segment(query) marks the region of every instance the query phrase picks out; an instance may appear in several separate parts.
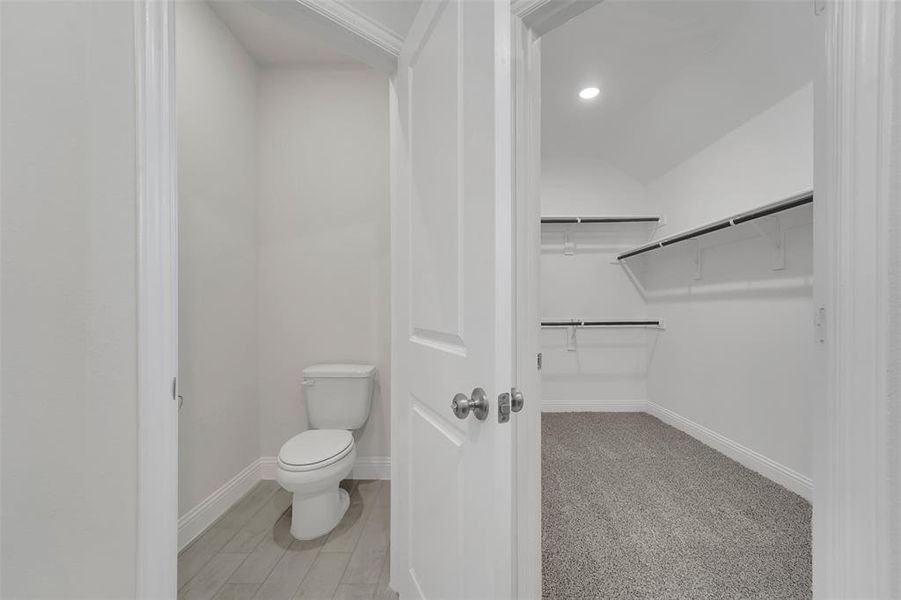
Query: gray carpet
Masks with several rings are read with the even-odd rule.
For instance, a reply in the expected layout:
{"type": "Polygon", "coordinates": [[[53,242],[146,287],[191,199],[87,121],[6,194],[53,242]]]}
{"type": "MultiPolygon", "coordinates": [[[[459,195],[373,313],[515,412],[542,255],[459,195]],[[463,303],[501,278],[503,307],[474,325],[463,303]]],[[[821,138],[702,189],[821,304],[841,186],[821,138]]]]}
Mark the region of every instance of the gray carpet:
{"type": "Polygon", "coordinates": [[[557,600],[572,599],[794,599],[811,598],[811,506],[807,501],[653,417],[642,413],[570,413],[543,415],[542,518],[544,598],[557,600]]]}

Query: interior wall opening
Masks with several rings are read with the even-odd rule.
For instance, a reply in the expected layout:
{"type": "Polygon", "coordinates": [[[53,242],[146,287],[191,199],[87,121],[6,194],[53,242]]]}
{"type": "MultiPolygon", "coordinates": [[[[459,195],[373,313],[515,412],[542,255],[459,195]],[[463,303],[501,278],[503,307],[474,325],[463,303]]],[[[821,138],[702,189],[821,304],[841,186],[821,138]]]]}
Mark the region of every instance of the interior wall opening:
{"type": "MultiPolygon", "coordinates": [[[[179,415],[179,597],[232,598],[395,596],[388,586],[389,477],[390,471],[389,136],[388,77],[305,30],[283,12],[271,15],[262,2],[176,2],[176,34],[179,224],[179,391],[183,398],[179,415]]],[[[415,10],[398,22],[409,24],[415,10]]]]}
{"type": "Polygon", "coordinates": [[[813,305],[813,83],[818,47],[813,10],[801,3],[753,2],[627,2],[606,0],[541,38],[540,316],[541,330],[543,594],[547,598],[610,598],[811,597],[811,506],[816,326],[813,305]]]}

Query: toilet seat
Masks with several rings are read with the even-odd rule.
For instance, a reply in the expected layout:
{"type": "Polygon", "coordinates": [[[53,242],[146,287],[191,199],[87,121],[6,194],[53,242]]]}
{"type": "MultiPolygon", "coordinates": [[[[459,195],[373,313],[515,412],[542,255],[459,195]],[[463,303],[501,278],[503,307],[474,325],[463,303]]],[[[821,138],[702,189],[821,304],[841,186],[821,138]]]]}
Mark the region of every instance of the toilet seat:
{"type": "Polygon", "coordinates": [[[354,444],[353,438],[350,432],[345,430],[336,430],[318,429],[304,431],[288,440],[279,451],[278,460],[279,467],[287,471],[298,472],[310,471],[326,467],[337,462],[349,454],[353,450],[354,444]]]}

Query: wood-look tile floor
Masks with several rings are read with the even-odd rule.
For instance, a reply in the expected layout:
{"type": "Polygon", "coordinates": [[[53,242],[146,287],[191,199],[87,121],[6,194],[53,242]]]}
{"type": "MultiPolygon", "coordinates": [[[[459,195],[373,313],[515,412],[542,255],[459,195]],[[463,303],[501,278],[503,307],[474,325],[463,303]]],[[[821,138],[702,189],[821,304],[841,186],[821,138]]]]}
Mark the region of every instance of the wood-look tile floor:
{"type": "Polygon", "coordinates": [[[179,600],[351,600],[395,600],[398,596],[388,588],[389,514],[389,482],[362,480],[345,480],[341,485],[350,492],[351,504],[339,525],[327,535],[311,541],[297,541],[290,535],[291,495],[274,481],[262,481],[225,513],[222,517],[181,552],[178,559],[179,600]]]}

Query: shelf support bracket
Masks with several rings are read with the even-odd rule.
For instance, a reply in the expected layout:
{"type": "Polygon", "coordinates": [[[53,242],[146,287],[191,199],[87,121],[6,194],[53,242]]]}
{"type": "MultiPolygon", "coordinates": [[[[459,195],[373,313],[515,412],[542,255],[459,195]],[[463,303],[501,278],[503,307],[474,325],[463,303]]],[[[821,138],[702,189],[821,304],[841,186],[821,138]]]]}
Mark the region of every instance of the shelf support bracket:
{"type": "Polygon", "coordinates": [[[573,256],[575,253],[575,243],[571,241],[570,235],[570,231],[567,230],[564,234],[564,240],[563,251],[564,255],[569,256],[573,256]]]}
{"type": "Polygon", "coordinates": [[[577,328],[576,324],[572,324],[567,331],[567,345],[566,350],[569,352],[573,352],[577,351],[577,328]]]}
{"type": "Polygon", "coordinates": [[[695,271],[693,278],[696,280],[702,280],[702,249],[700,239],[695,239],[695,255],[694,259],[695,271]]]}
{"type": "Polygon", "coordinates": [[[750,223],[762,238],[768,242],[771,248],[771,270],[785,270],[785,233],[782,227],[782,221],[777,217],[769,217],[769,218],[750,221],[750,223]]]}
{"type": "Polygon", "coordinates": [[[649,235],[646,241],[649,243],[653,240],[662,227],[666,225],[667,221],[665,215],[660,215],[656,223],[653,228],[649,231],[649,235]]]}

